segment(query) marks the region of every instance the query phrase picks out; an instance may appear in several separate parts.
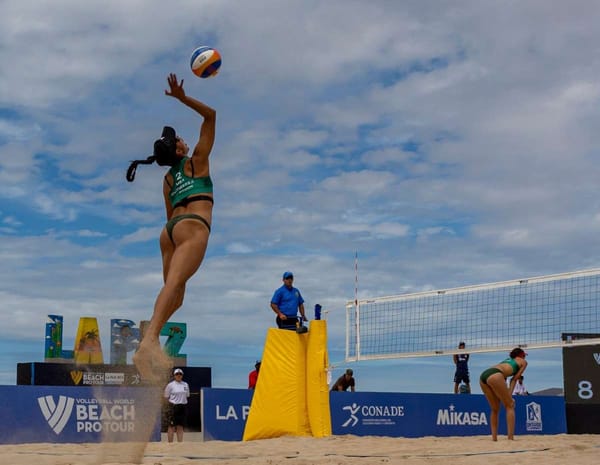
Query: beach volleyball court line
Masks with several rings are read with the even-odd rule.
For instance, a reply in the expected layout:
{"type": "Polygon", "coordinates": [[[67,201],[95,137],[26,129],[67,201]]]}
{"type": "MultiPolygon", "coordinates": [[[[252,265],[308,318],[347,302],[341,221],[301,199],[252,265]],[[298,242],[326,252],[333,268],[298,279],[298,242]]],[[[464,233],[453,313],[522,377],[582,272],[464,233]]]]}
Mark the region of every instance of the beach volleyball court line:
{"type": "MultiPolygon", "coordinates": [[[[373,455],[345,454],[329,453],[325,453],[324,456],[338,456],[350,458],[392,458],[388,455],[373,455]]],[[[293,458],[291,457],[285,457],[288,458],[293,458]]]]}
{"type": "MultiPolygon", "coordinates": [[[[527,449],[511,450],[495,451],[473,452],[446,454],[412,454],[402,455],[403,458],[424,458],[447,457],[469,456],[519,453],[548,451],[552,448],[540,448],[538,449],[527,449]]],[[[247,459],[261,457],[263,456],[181,456],[158,454],[145,454],[144,457],[161,458],[184,458],[190,460],[202,460],[247,459]]],[[[372,455],[350,454],[326,453],[322,456],[329,457],[362,458],[369,459],[375,458],[382,459],[384,458],[391,459],[391,455],[372,455]]],[[[300,454],[284,456],[284,458],[289,459],[302,458],[304,455],[300,454]]]]}
{"type": "Polygon", "coordinates": [[[244,459],[259,458],[263,456],[239,456],[235,455],[225,456],[199,456],[181,455],[159,454],[145,454],[144,457],[153,458],[172,458],[176,459],[183,458],[189,460],[227,460],[244,459]]]}
{"type": "MultiPolygon", "coordinates": [[[[525,449],[515,450],[493,451],[473,452],[438,454],[400,454],[404,458],[424,458],[447,457],[470,456],[484,455],[505,454],[548,451],[552,448],[541,448],[539,449],[525,449]]],[[[392,458],[388,455],[369,455],[347,454],[327,453],[323,456],[338,456],[352,458],[392,458]]],[[[285,458],[294,458],[294,456],[288,456],[285,458]]],[[[594,447],[600,447],[599,445],[594,447]]]]}
{"type": "MultiPolygon", "coordinates": [[[[235,455],[225,456],[197,456],[183,455],[161,454],[144,454],[143,457],[150,458],[171,458],[176,459],[199,460],[228,460],[258,458],[263,456],[239,456],[235,455]]],[[[91,456],[90,452],[69,452],[65,453],[59,452],[40,452],[16,451],[15,454],[22,455],[34,455],[38,456],[40,455],[49,456],[91,456]]],[[[134,462],[125,462],[129,464],[134,462]]],[[[122,445],[126,443],[118,443],[122,445]]]]}
{"type": "MultiPolygon", "coordinates": [[[[403,458],[425,458],[450,457],[511,454],[534,452],[545,452],[553,449],[547,448],[508,450],[458,453],[438,454],[398,454],[403,458]]],[[[246,460],[260,456],[241,455],[219,456],[181,455],[161,454],[144,454],[143,457],[152,458],[169,458],[176,459],[180,458],[188,460],[246,460]]],[[[69,456],[89,456],[90,452],[75,452],[71,453],[49,452],[39,452],[18,451],[14,452],[19,455],[24,455],[69,456]]],[[[336,456],[350,458],[384,458],[391,459],[391,455],[368,455],[348,454],[326,453],[322,456],[327,457],[336,456]]],[[[291,456],[283,457],[287,459],[301,458],[302,454],[291,456]]],[[[600,448],[600,445],[595,445],[591,448],[600,448]]]]}
{"type": "Polygon", "coordinates": [[[448,457],[471,456],[485,455],[506,454],[511,454],[531,452],[539,452],[548,451],[553,448],[542,448],[538,449],[524,449],[514,450],[492,451],[473,452],[457,453],[440,454],[408,455],[404,457],[424,458],[441,457],[448,457]]]}

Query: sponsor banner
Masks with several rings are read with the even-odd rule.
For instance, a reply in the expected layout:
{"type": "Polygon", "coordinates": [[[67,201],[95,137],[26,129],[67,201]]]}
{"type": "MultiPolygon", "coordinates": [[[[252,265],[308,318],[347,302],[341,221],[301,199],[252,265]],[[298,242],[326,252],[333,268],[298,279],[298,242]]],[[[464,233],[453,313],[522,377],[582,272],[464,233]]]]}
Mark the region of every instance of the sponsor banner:
{"type": "MultiPolygon", "coordinates": [[[[484,395],[365,393],[331,392],[330,403],[333,434],[339,435],[344,434],[405,437],[490,435],[490,409],[484,395]]],[[[524,396],[516,396],[515,417],[516,415],[515,434],[558,434],[566,432],[564,397],[524,396]]],[[[501,408],[499,422],[499,434],[506,434],[505,410],[501,408]]]]}
{"type": "Polygon", "coordinates": [[[237,441],[242,440],[245,425],[254,391],[249,389],[208,389],[204,388],[201,392],[202,417],[203,433],[204,440],[214,440],[237,441]]]}
{"type": "MultiPolygon", "coordinates": [[[[490,408],[484,396],[472,394],[439,394],[332,392],[330,396],[332,431],[334,435],[352,434],[362,436],[370,435],[395,437],[454,436],[490,435],[490,408]]],[[[252,397],[252,390],[226,389],[203,389],[203,431],[205,440],[241,440],[252,397]]],[[[516,396],[516,418],[515,431],[516,435],[533,434],[557,434],[566,433],[565,405],[563,396],[516,396]]],[[[505,411],[502,407],[499,420],[499,434],[506,434],[505,411]]]]}
{"type": "Polygon", "coordinates": [[[0,428],[0,443],[5,444],[30,443],[68,443],[101,442],[104,433],[114,441],[160,441],[160,419],[158,413],[155,427],[150,438],[140,437],[142,429],[137,420],[149,400],[155,402],[158,398],[156,388],[148,388],[114,387],[102,389],[93,389],[88,387],[34,386],[0,386],[0,417],[2,421],[0,428]]]}
{"type": "Polygon", "coordinates": [[[364,436],[368,435],[400,437],[482,435],[489,433],[489,408],[483,396],[469,395],[370,393],[360,393],[332,392],[330,398],[332,428],[333,434],[350,434],[364,436]]]}
{"type": "Polygon", "coordinates": [[[140,386],[141,378],[134,365],[87,364],[38,362],[29,363],[18,363],[17,368],[17,384],[22,385],[57,386],[101,386],[105,385],[118,386],[140,386]]]}

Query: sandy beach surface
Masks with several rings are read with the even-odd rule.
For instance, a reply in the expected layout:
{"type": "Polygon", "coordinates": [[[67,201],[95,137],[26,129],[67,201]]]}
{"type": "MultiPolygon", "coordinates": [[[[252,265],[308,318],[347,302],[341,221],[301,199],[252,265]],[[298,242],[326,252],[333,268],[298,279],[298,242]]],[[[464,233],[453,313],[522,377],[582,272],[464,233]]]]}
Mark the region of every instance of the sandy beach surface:
{"type": "MultiPolygon", "coordinates": [[[[198,441],[191,435],[181,443],[154,442],[147,445],[142,463],[156,465],[218,464],[223,465],[269,465],[273,464],[307,465],[420,464],[461,465],[518,463],[522,465],[556,465],[560,464],[595,465],[600,463],[600,435],[560,435],[521,436],[510,442],[504,436],[494,443],[488,436],[454,437],[443,438],[429,437],[412,439],[382,437],[334,436],[323,438],[299,437],[284,437],[246,442],[198,441]]],[[[124,452],[121,458],[114,461],[99,461],[100,450],[108,448],[113,452],[127,451],[129,444],[22,444],[0,446],[1,462],[8,465],[63,465],[128,463],[124,452]]]]}

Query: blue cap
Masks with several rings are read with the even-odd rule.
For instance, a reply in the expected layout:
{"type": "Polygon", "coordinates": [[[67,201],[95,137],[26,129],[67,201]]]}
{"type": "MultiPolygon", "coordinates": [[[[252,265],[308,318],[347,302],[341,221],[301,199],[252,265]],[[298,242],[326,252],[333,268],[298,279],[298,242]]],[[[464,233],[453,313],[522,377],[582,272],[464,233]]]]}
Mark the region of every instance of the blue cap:
{"type": "Polygon", "coordinates": [[[283,275],[283,279],[292,278],[293,278],[293,273],[289,271],[285,271],[283,275]]]}

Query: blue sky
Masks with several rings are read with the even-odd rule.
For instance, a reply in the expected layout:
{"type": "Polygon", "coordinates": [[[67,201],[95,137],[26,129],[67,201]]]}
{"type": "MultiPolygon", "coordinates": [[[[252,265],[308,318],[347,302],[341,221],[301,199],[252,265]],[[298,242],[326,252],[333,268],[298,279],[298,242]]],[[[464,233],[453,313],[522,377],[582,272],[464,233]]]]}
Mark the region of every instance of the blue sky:
{"type": "MultiPolygon", "coordinates": [[[[71,348],[79,316],[97,316],[106,354],[110,318],[148,319],[162,279],[157,238],[165,221],[161,190],[162,168],[142,165],[133,184],[124,181],[129,160],[147,157],[163,125],[172,125],[188,141],[198,133],[199,117],[163,94],[169,71],[184,79],[187,92],[218,110],[217,139],[210,159],[216,197],[212,232],[204,265],[188,285],[186,301],[173,320],[187,322],[189,335],[183,349],[193,366],[212,366],[215,387],[246,387],[247,374],[261,355],[266,329],[275,325],[268,303],[285,270],[292,270],[310,313],[317,302],[328,312],[330,358],[338,375],[344,367],[345,302],[354,297],[354,254],[359,255],[359,298],[478,284],[598,267],[600,204],[597,193],[600,104],[597,19],[600,5],[582,0],[549,6],[544,2],[476,2],[259,0],[247,3],[228,0],[146,1],[30,2],[6,0],[0,3],[0,273],[0,300],[6,324],[1,327],[0,384],[15,384],[16,362],[42,361],[45,315],[60,314],[65,318],[65,348],[71,348]],[[224,57],[220,75],[207,81],[196,78],[189,69],[189,55],[198,45],[214,45],[224,57]]],[[[360,391],[448,392],[452,384],[453,367],[449,356],[354,364],[360,391]]],[[[562,368],[559,350],[541,350],[531,353],[526,385],[531,390],[562,386],[562,368]]],[[[474,356],[470,368],[477,373],[505,354],[474,356]]]]}

